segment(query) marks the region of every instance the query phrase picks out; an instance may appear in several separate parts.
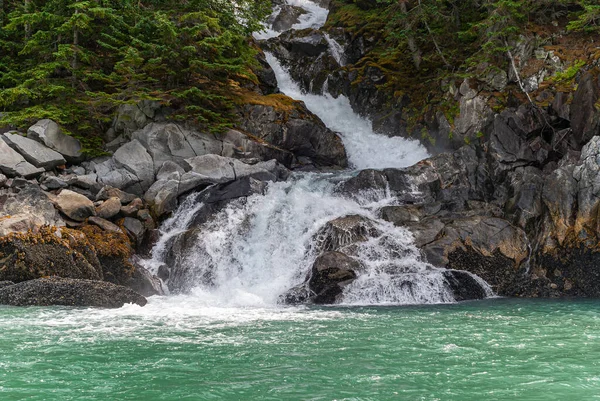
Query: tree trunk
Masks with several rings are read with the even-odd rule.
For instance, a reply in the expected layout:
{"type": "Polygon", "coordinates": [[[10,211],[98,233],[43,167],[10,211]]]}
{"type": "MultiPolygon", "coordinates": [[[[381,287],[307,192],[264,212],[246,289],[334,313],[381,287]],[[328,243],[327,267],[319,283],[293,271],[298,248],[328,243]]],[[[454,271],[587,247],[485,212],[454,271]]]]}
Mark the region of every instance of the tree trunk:
{"type": "MultiPolygon", "coordinates": [[[[404,23],[404,29],[407,35],[407,41],[408,45],[415,68],[419,70],[422,59],[421,53],[414,36],[411,32],[411,28],[410,24],[407,18],[404,23]]],[[[406,4],[406,0],[399,0],[400,10],[408,17],[408,12],[406,4]]]]}

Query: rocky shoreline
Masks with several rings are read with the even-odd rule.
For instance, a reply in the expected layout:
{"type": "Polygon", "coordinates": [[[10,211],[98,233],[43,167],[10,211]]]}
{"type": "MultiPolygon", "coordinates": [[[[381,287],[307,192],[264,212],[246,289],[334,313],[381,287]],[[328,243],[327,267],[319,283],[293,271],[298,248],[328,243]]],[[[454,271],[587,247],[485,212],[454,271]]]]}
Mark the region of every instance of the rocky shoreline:
{"type": "MultiPolygon", "coordinates": [[[[120,307],[124,302],[146,303],[143,296],[165,295],[164,280],[173,293],[188,290],[189,272],[179,270],[175,258],[154,276],[137,262],[139,255],[147,255],[158,237],[157,225],[174,211],[184,197],[195,192],[205,206],[195,218],[192,230],[172,240],[173,253],[184,250],[201,226],[232,200],[264,192],[269,182],[285,181],[293,170],[343,170],[348,164],[342,141],[302,104],[278,93],[273,72],[262,59],[261,81],[238,108],[239,126],[220,134],[201,132],[191,125],[169,121],[161,105],[146,101],[120,108],[106,137],[107,156],[86,159],[78,140],[62,133],[56,122],[41,119],[25,133],[1,129],[0,141],[0,303],[19,305],[62,305],[120,307]]],[[[577,90],[571,94],[552,94],[553,100],[545,110],[524,102],[494,113],[480,96],[482,82],[466,80],[456,89],[461,111],[455,123],[458,135],[445,142],[448,150],[405,169],[364,170],[338,184],[338,194],[350,198],[364,191],[389,191],[396,199],[396,205],[382,207],[378,212],[383,220],[411,231],[424,259],[433,266],[445,268],[457,300],[486,297],[462,270],[484,278],[498,295],[528,297],[600,297],[600,213],[600,81],[598,71],[591,67],[579,76],[577,90]]],[[[353,77],[342,74],[320,75],[361,58],[356,43],[348,43],[342,60],[332,56],[325,31],[289,31],[261,45],[278,56],[306,88],[320,93],[325,80],[332,95],[346,94],[356,108],[383,127],[383,114],[390,122],[396,110],[385,108],[377,88],[377,76],[352,86],[353,77]]],[[[356,279],[359,267],[348,248],[375,235],[369,222],[347,215],[344,220],[327,223],[347,237],[345,243],[323,247],[304,284],[281,297],[285,303],[335,303],[344,286],[356,279]]],[[[282,31],[298,20],[297,10],[289,9],[278,23],[282,31]]],[[[448,137],[446,130],[437,129],[438,150],[448,137]]],[[[409,133],[392,124],[385,127],[403,136],[409,133]]]]}

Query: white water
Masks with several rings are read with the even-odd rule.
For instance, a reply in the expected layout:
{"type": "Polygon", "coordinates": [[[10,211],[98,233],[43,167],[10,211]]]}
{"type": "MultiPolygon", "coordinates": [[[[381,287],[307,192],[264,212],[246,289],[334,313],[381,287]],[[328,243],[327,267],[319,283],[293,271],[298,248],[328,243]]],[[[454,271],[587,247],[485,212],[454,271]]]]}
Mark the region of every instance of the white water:
{"type": "Polygon", "coordinates": [[[346,149],[350,165],[355,169],[360,170],[370,168],[380,169],[385,168],[400,168],[410,166],[429,156],[425,148],[417,140],[411,140],[400,137],[389,137],[377,134],[373,131],[371,121],[358,115],[353,111],[348,98],[342,95],[336,98],[328,94],[316,95],[303,92],[298,85],[272,54],[266,53],[267,60],[275,72],[280,90],[287,95],[297,100],[303,101],[309,110],[318,116],[332,130],[339,133],[346,149]]]}
{"type": "MultiPolygon", "coordinates": [[[[343,251],[362,262],[358,278],[344,289],[342,302],[348,304],[413,304],[454,302],[454,298],[444,279],[443,271],[423,262],[409,231],[380,220],[377,213],[380,208],[396,201],[388,192],[353,194],[352,200],[334,193],[335,183],[341,179],[341,175],[311,173],[292,176],[287,182],[271,183],[265,195],[256,195],[233,202],[197,231],[193,246],[178,258],[180,266],[193,272],[190,276],[192,290],[189,296],[178,296],[188,302],[229,311],[242,307],[271,308],[287,290],[303,283],[318,254],[315,238],[326,223],[336,218],[351,215],[360,215],[370,220],[378,234],[343,251]]],[[[418,142],[396,137],[392,138],[374,134],[370,121],[354,113],[347,98],[303,93],[274,56],[267,53],[267,60],[275,71],[280,89],[290,97],[300,100],[330,128],[340,134],[346,148],[350,164],[356,169],[411,166],[429,155],[418,142]]],[[[190,197],[161,228],[162,236],[146,266],[155,270],[163,262],[173,239],[188,229],[195,215],[202,207],[190,197]]],[[[308,11],[294,29],[309,27],[318,28],[325,22],[327,11],[306,0],[287,0],[288,4],[300,6],[308,11]]],[[[343,61],[343,50],[332,40],[330,46],[335,58],[343,61]]],[[[267,30],[256,37],[265,38],[276,36],[277,32],[267,30]]]]}
{"type": "MultiPolygon", "coordinates": [[[[372,201],[373,195],[350,200],[334,194],[335,177],[312,173],[293,177],[287,182],[271,183],[265,195],[253,195],[246,200],[232,203],[201,229],[194,246],[181,256],[181,266],[194,269],[199,284],[192,293],[215,306],[266,306],[276,304],[280,295],[292,287],[303,282],[317,256],[314,239],[321,228],[332,219],[350,215],[360,215],[372,220],[379,235],[359,244],[351,253],[363,264],[364,274],[345,290],[343,302],[350,304],[411,304],[452,302],[455,298],[447,288],[441,271],[422,261],[418,249],[414,246],[412,234],[406,229],[378,220],[377,209],[394,203],[394,198],[377,195],[378,201],[372,201]],[[203,285],[201,277],[212,276],[212,283],[203,285]]],[[[173,237],[173,232],[182,232],[187,226],[183,218],[179,224],[165,231],[165,237],[173,237]]],[[[195,208],[184,202],[175,215],[186,216],[195,208]]],[[[158,248],[154,263],[159,263],[166,241],[158,248]]]]}

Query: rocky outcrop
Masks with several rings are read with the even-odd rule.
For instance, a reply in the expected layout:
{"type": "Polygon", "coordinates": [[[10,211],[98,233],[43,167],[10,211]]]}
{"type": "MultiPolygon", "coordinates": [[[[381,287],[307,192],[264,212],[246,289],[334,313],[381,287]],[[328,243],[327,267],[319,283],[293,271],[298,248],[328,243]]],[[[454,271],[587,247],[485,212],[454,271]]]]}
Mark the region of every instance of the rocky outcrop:
{"type": "Polygon", "coordinates": [[[70,162],[81,162],[83,159],[82,148],[81,143],[77,139],[63,133],[58,125],[54,121],[47,119],[39,121],[28,129],[27,133],[27,137],[37,141],[43,144],[47,147],[59,153],[70,162]]]}
{"type": "Polygon", "coordinates": [[[36,167],[40,168],[49,169],[66,164],[66,161],[61,154],[33,140],[20,135],[15,132],[10,132],[3,134],[2,139],[10,146],[21,154],[25,159],[36,167]]]}
{"type": "MultiPolygon", "coordinates": [[[[334,167],[338,168],[347,166],[347,159],[344,147],[339,136],[327,128],[319,118],[311,114],[302,103],[292,101],[288,98],[281,100],[292,104],[285,105],[274,101],[269,104],[246,104],[240,108],[240,128],[260,140],[278,148],[292,153],[301,164],[311,164],[317,167],[334,167]]],[[[281,95],[270,95],[276,97],[281,95]]]]}
{"type": "Polygon", "coordinates": [[[128,303],[136,304],[140,306],[146,305],[147,300],[141,295],[129,288],[102,281],[82,280],[54,277],[37,279],[6,286],[0,288],[0,304],[16,306],[48,306],[55,305],[85,307],[119,308],[128,303]]]}
{"type": "Polygon", "coordinates": [[[99,280],[103,279],[103,273],[100,264],[84,234],[74,230],[46,228],[36,234],[30,233],[14,233],[0,238],[0,281],[5,280],[12,281],[16,283],[48,276],[57,276],[69,278],[99,280]]]}

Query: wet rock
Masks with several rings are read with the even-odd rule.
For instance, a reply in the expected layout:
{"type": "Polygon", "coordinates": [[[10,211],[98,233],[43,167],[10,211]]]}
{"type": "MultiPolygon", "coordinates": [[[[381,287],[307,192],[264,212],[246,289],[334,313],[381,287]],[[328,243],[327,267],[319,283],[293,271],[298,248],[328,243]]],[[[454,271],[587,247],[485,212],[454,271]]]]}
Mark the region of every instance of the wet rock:
{"type": "MultiPolygon", "coordinates": [[[[325,126],[322,121],[310,113],[302,103],[295,102],[289,111],[283,106],[279,107],[267,105],[247,104],[240,111],[240,127],[245,131],[273,146],[291,152],[297,157],[307,157],[318,166],[332,166],[343,167],[347,166],[346,153],[340,138],[325,126]]],[[[289,97],[280,101],[290,102],[289,97]]],[[[270,95],[276,97],[280,97],[283,95],[270,95]]]]}
{"type": "Polygon", "coordinates": [[[66,161],[60,153],[54,151],[38,142],[20,135],[15,132],[10,132],[3,134],[2,139],[10,146],[22,155],[25,159],[36,167],[47,169],[49,170],[60,165],[64,165],[66,161]]]}
{"type": "Polygon", "coordinates": [[[57,177],[50,176],[46,176],[48,177],[44,178],[41,184],[45,186],[50,190],[53,190],[65,188],[69,186],[69,184],[63,180],[57,177]]]}
{"type": "Polygon", "coordinates": [[[133,303],[143,306],[147,303],[146,299],[132,289],[106,282],[87,280],[80,280],[65,278],[51,277],[32,280],[0,288],[0,304],[19,306],[41,306],[60,305],[64,306],[93,307],[119,308],[128,303],[133,303]]]}
{"type": "Polygon", "coordinates": [[[72,163],[81,162],[83,159],[81,143],[77,139],[63,133],[58,125],[54,121],[47,119],[39,121],[28,129],[27,137],[42,143],[49,148],[59,153],[72,163]]]}
{"type": "Polygon", "coordinates": [[[146,297],[157,295],[166,295],[163,289],[161,280],[157,277],[153,275],[146,269],[138,264],[137,264],[131,278],[126,286],[132,289],[138,293],[146,297]]]}
{"type": "Polygon", "coordinates": [[[16,283],[48,276],[55,276],[84,279],[101,280],[103,276],[99,263],[91,249],[90,245],[85,236],[79,232],[69,231],[64,228],[57,232],[50,228],[46,228],[37,233],[13,234],[0,238],[0,280],[8,280],[16,283]]]}
{"type": "Polygon", "coordinates": [[[379,235],[378,231],[375,227],[374,222],[365,217],[357,215],[351,215],[335,219],[329,222],[316,233],[314,240],[314,246],[317,253],[328,251],[337,251],[348,245],[358,242],[363,242],[370,238],[379,235]]]}
{"type": "Polygon", "coordinates": [[[272,29],[278,32],[282,32],[291,29],[293,25],[299,22],[299,17],[307,12],[303,8],[297,7],[285,4],[281,6],[280,11],[271,22],[272,29]]]}
{"type": "Polygon", "coordinates": [[[349,284],[357,277],[355,272],[360,268],[360,263],[340,252],[326,252],[317,258],[313,265],[312,270],[311,277],[308,282],[309,289],[315,294],[311,301],[318,304],[330,304],[335,303],[343,291],[343,287],[349,284]]]}
{"type": "Polygon", "coordinates": [[[446,270],[443,274],[453,294],[456,301],[460,301],[482,299],[486,298],[487,296],[486,292],[475,278],[467,272],[454,270],[446,270]]]}
{"type": "Polygon", "coordinates": [[[69,218],[76,221],[83,221],[87,218],[96,214],[95,208],[93,203],[87,197],[67,189],[61,191],[61,192],[54,200],[56,207],[69,218]]]}

